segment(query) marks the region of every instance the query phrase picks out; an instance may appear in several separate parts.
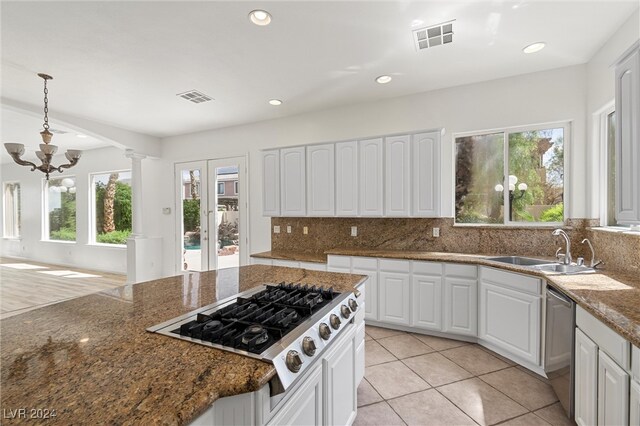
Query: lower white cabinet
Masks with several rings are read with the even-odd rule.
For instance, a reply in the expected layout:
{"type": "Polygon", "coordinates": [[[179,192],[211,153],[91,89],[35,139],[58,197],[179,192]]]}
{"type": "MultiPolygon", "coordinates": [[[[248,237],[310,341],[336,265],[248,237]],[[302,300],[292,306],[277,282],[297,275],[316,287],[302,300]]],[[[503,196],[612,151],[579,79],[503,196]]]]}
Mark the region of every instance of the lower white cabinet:
{"type": "Polygon", "coordinates": [[[628,424],[629,416],[629,375],[608,356],[602,351],[598,351],[598,397],[597,404],[599,425],[624,425],[628,424]]]}
{"type": "Polygon", "coordinates": [[[576,329],[575,344],[575,421],[578,426],[589,426],[597,424],[597,406],[596,402],[598,397],[597,381],[598,349],[597,345],[583,333],[580,329],[576,329]]]}
{"type": "Polygon", "coordinates": [[[311,372],[303,385],[296,392],[289,402],[272,418],[268,424],[273,426],[288,425],[313,425],[318,426],[323,425],[323,376],[322,365],[318,364],[311,372]]]}
{"type": "Polygon", "coordinates": [[[379,272],[379,289],[380,305],[379,320],[386,323],[404,325],[410,325],[410,274],[401,272],[379,272]]]}
{"type": "Polygon", "coordinates": [[[630,425],[640,425],[640,383],[632,379],[630,387],[630,399],[629,422],[630,425]]]}
{"type": "Polygon", "coordinates": [[[412,317],[411,326],[428,330],[441,331],[442,327],[442,277],[434,275],[421,275],[413,273],[412,277],[411,288],[412,312],[412,317]]]}
{"type": "MultiPolygon", "coordinates": [[[[329,353],[324,356],[323,363],[324,408],[324,425],[351,425],[355,419],[357,407],[356,360],[355,341],[356,337],[355,325],[339,339],[349,341],[346,343],[335,343],[329,353]]],[[[308,423],[299,423],[293,422],[280,424],[303,425],[308,423]]]]}
{"type": "Polygon", "coordinates": [[[369,277],[365,285],[366,286],[365,297],[365,305],[364,309],[365,315],[365,319],[378,320],[378,275],[377,271],[366,270],[362,269],[357,269],[354,267],[350,272],[354,274],[366,275],[369,277]]]}
{"type": "Polygon", "coordinates": [[[477,336],[477,280],[465,278],[451,277],[445,277],[444,287],[445,291],[444,316],[444,324],[443,331],[453,333],[472,336],[477,336]]]}

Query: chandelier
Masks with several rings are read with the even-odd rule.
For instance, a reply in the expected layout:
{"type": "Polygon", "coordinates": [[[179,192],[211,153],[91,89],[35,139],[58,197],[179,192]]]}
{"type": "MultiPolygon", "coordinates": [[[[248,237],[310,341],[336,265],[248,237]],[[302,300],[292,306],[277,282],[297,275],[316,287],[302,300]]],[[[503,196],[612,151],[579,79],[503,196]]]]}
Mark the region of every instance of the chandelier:
{"type": "Polygon", "coordinates": [[[39,166],[32,162],[21,159],[25,151],[23,144],[13,143],[5,143],[4,145],[10,155],[17,164],[31,167],[31,171],[38,170],[45,173],[47,181],[49,178],[49,174],[55,171],[62,173],[63,169],[67,169],[76,165],[81,157],[82,151],[78,150],[67,150],[65,156],[70,163],[57,166],[51,164],[52,157],[57,152],[57,146],[50,144],[53,134],[49,131],[48,114],[48,96],[47,81],[54,78],[46,74],[40,73],[37,75],[44,80],[44,121],[43,126],[44,130],[40,133],[43,143],[39,145],[40,149],[36,154],[41,163],[39,166]]]}

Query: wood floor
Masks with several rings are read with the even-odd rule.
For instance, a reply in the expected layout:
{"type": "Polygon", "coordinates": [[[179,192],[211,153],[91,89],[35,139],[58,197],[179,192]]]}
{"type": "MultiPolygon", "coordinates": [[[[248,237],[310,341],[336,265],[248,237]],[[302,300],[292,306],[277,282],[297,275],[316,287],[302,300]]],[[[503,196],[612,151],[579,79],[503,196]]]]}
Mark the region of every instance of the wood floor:
{"type": "Polygon", "coordinates": [[[36,308],[100,291],[121,286],[126,283],[126,276],[122,275],[41,263],[20,259],[4,258],[0,259],[0,319],[7,318],[36,308]]]}

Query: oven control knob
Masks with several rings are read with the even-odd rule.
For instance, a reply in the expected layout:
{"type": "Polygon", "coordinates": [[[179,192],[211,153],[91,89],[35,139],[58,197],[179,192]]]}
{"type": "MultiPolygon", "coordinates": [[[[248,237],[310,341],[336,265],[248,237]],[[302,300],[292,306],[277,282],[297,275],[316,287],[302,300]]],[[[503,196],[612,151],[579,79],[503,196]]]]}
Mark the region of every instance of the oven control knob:
{"type": "Polygon", "coordinates": [[[309,336],[306,336],[303,340],[302,344],[302,348],[304,353],[309,356],[313,356],[315,353],[317,348],[316,347],[315,342],[313,338],[309,336]]]}
{"type": "Polygon", "coordinates": [[[332,332],[328,325],[325,323],[321,323],[319,327],[319,333],[322,339],[327,340],[328,340],[332,332]]]}
{"type": "Polygon", "coordinates": [[[354,295],[357,299],[358,298],[361,296],[361,292],[358,290],[354,290],[354,295]]]}
{"type": "Polygon", "coordinates": [[[351,310],[345,305],[341,305],[340,311],[343,318],[348,319],[351,314],[351,310]]]}
{"type": "Polygon", "coordinates": [[[348,303],[351,310],[355,312],[357,310],[358,306],[357,301],[353,299],[349,299],[348,303]]]}
{"type": "Polygon", "coordinates": [[[330,323],[332,328],[336,330],[340,327],[341,322],[338,316],[334,314],[331,314],[330,319],[330,323]]]}
{"type": "Polygon", "coordinates": [[[291,350],[287,353],[285,362],[289,370],[295,373],[299,372],[303,362],[299,354],[296,350],[291,350]]]}

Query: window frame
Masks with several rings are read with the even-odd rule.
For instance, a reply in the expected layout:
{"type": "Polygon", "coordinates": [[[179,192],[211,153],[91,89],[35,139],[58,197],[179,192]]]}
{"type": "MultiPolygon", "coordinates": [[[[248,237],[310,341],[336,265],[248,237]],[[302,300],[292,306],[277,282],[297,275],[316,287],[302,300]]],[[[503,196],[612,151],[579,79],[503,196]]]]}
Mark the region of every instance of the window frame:
{"type": "MultiPolygon", "coordinates": [[[[572,137],[572,120],[563,120],[559,121],[549,122],[528,125],[488,129],[464,132],[457,132],[452,134],[452,169],[453,181],[452,190],[452,207],[454,226],[458,227],[506,227],[510,228],[525,227],[544,227],[553,228],[562,227],[570,216],[570,206],[567,202],[570,198],[570,173],[572,137]],[[455,144],[457,138],[499,133],[503,133],[503,164],[504,175],[502,184],[504,188],[508,188],[509,164],[509,134],[539,130],[558,129],[563,128],[563,222],[539,222],[509,221],[506,212],[502,223],[460,223],[456,222],[455,204],[456,200],[455,187],[456,165],[456,153],[455,144]]],[[[509,197],[508,190],[503,190],[503,206],[509,206],[509,197]]]]}
{"type": "Polygon", "coordinates": [[[218,181],[217,184],[217,195],[226,195],[225,192],[226,192],[225,183],[224,181],[218,181]],[[220,188],[222,187],[222,192],[220,192],[220,188]]]}
{"type": "Polygon", "coordinates": [[[238,180],[235,180],[234,183],[234,195],[238,195],[238,180]]]}
{"type": "Polygon", "coordinates": [[[77,175],[73,174],[71,175],[62,175],[54,177],[49,180],[42,178],[42,198],[43,202],[41,212],[41,227],[42,231],[41,240],[43,242],[67,244],[78,244],[78,194],[77,189],[78,180],[77,175]],[[51,179],[58,180],[62,180],[66,178],[74,179],[76,186],[76,237],[75,241],[61,240],[50,239],[49,207],[49,184],[51,179]]]}
{"type": "Polygon", "coordinates": [[[2,224],[3,238],[6,239],[17,240],[21,239],[21,214],[18,213],[22,210],[22,185],[20,181],[15,180],[11,180],[2,182],[2,187],[3,191],[2,196],[2,224]],[[17,210],[11,213],[12,217],[16,212],[18,212],[15,222],[17,222],[17,235],[7,235],[7,206],[6,189],[8,185],[15,185],[16,183],[19,187],[19,191],[17,199],[17,205],[13,208],[17,207],[17,210]]]}
{"type": "Polygon", "coordinates": [[[114,170],[99,172],[93,172],[88,174],[89,188],[89,218],[88,245],[93,245],[102,247],[121,248],[119,249],[126,248],[127,244],[117,244],[101,243],[97,241],[96,218],[97,211],[96,208],[96,197],[95,184],[94,180],[96,175],[107,175],[113,173],[123,173],[125,172],[132,173],[132,169],[120,169],[118,170],[114,170]]]}

